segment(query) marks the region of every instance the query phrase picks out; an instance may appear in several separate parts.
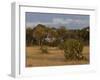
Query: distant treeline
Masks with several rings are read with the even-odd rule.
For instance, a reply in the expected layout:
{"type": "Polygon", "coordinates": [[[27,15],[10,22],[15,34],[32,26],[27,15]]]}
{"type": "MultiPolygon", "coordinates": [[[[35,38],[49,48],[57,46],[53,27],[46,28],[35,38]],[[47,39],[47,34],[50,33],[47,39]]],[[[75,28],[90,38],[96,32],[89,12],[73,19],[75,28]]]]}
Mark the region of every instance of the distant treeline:
{"type": "Polygon", "coordinates": [[[66,27],[62,26],[58,28],[52,27],[46,27],[48,26],[41,24],[39,24],[33,28],[26,28],[26,45],[29,46],[40,45],[38,46],[46,45],[54,47],[59,46],[59,44],[67,40],[68,39],[74,39],[82,41],[84,44],[85,45],[89,45],[89,26],[82,29],[66,29],[66,27]]]}

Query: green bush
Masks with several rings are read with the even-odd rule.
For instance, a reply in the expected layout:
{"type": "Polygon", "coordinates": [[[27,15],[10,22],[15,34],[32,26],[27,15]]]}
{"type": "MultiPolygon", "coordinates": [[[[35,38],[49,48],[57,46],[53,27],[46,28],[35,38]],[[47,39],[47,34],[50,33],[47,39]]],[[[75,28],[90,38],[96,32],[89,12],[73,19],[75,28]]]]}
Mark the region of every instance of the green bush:
{"type": "Polygon", "coordinates": [[[59,44],[58,47],[59,49],[63,50],[64,48],[64,43],[63,42],[59,44]]]}
{"type": "Polygon", "coordinates": [[[66,59],[74,60],[78,60],[83,58],[82,52],[83,48],[83,46],[82,42],[81,42],[78,40],[73,39],[69,39],[65,41],[64,44],[64,55],[66,59]]]}
{"type": "Polygon", "coordinates": [[[47,46],[41,46],[40,51],[41,49],[42,53],[48,53],[48,49],[47,46]]]}

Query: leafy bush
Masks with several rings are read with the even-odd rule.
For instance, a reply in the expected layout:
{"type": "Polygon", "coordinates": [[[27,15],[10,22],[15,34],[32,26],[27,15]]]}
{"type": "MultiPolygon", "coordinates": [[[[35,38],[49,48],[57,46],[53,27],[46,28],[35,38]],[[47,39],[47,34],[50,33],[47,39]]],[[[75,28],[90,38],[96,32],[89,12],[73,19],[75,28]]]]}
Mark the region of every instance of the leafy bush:
{"type": "Polygon", "coordinates": [[[73,39],[69,39],[65,41],[64,44],[64,55],[66,59],[74,60],[78,60],[83,58],[82,52],[83,48],[83,44],[78,40],[73,39]]]}
{"type": "Polygon", "coordinates": [[[59,44],[58,48],[62,50],[63,48],[64,50],[64,43],[63,42],[59,44]]]}
{"type": "Polygon", "coordinates": [[[41,46],[40,51],[41,49],[42,53],[48,53],[48,49],[47,46],[41,46]]]}

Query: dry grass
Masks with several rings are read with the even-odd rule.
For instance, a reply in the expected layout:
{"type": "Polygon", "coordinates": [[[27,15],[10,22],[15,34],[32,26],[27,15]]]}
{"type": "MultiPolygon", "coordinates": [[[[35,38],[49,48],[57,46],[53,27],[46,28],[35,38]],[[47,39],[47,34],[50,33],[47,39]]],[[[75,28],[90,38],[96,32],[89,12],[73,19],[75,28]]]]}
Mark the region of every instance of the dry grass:
{"type": "Polygon", "coordinates": [[[63,50],[61,50],[55,47],[56,48],[48,47],[48,52],[50,53],[46,54],[43,54],[40,49],[40,47],[36,46],[34,47],[26,47],[26,67],[42,66],[51,66],[64,65],[68,65],[83,64],[89,64],[89,47],[88,46],[84,47],[83,52],[82,52],[85,57],[87,57],[88,60],[73,61],[66,61],[66,59],[65,59],[63,50]]]}

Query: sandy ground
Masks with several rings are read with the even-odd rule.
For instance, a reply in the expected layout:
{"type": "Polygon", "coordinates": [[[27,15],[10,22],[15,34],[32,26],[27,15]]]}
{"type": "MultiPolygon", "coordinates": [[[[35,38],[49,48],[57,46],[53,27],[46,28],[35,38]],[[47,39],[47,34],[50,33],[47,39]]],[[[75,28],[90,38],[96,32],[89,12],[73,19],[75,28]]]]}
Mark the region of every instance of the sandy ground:
{"type": "Polygon", "coordinates": [[[49,47],[48,50],[49,53],[47,54],[43,54],[38,46],[34,46],[36,47],[26,47],[26,67],[32,67],[36,66],[34,67],[39,66],[53,66],[64,65],[68,65],[83,64],[89,64],[89,47],[88,46],[84,47],[83,52],[82,52],[85,57],[87,57],[88,60],[73,61],[68,61],[65,59],[63,50],[59,50],[59,49],[55,47],[56,48],[49,47]]]}

